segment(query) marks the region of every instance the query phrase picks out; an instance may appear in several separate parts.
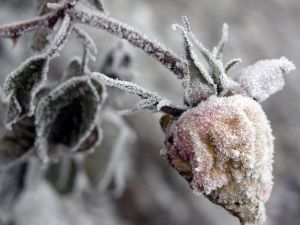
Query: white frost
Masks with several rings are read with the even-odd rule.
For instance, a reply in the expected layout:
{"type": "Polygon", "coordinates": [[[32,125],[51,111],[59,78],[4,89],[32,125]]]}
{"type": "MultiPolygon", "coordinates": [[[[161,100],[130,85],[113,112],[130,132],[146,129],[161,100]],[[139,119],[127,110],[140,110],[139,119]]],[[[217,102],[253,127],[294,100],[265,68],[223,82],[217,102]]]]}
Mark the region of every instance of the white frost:
{"type": "Polygon", "coordinates": [[[271,95],[282,89],[285,83],[283,76],[290,73],[291,71],[295,70],[295,65],[285,57],[281,57],[280,59],[266,60],[262,60],[257,62],[253,65],[247,67],[241,70],[237,76],[236,81],[241,84],[242,88],[252,97],[256,100],[260,102],[264,101],[271,95]]]}

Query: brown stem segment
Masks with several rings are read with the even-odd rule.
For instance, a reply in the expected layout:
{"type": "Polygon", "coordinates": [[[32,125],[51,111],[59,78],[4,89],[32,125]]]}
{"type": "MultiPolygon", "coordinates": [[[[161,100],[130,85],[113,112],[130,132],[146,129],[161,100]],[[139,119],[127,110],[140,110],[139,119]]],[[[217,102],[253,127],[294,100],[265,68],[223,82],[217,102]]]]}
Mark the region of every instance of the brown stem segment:
{"type": "Polygon", "coordinates": [[[110,18],[104,15],[91,15],[85,12],[79,11],[74,11],[69,14],[73,17],[74,21],[94,27],[102,29],[110,33],[126,40],[132,45],[141,49],[156,59],[176,75],[181,80],[186,72],[186,63],[181,59],[173,53],[162,46],[156,42],[151,40],[136,30],[127,25],[120,22],[112,18],[110,18]]]}
{"type": "Polygon", "coordinates": [[[48,28],[52,29],[55,25],[57,21],[63,18],[66,12],[66,10],[68,10],[74,7],[75,6],[69,3],[66,3],[62,8],[58,9],[54,12],[48,14],[44,16],[42,16],[23,22],[13,24],[9,24],[5,26],[0,27],[0,37],[16,39],[24,34],[24,33],[29,32],[36,29],[43,28],[48,28]]]}

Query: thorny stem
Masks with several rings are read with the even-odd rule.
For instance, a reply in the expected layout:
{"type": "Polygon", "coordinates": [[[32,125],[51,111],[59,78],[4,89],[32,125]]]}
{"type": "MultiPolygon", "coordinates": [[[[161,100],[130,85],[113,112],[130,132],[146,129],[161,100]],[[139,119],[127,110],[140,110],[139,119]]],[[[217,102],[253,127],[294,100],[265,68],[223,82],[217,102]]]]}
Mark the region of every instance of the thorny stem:
{"type": "Polygon", "coordinates": [[[62,19],[64,16],[66,11],[69,10],[74,7],[74,4],[68,3],[66,3],[62,8],[58,9],[55,11],[44,16],[41,16],[37,18],[23,22],[14,24],[10,24],[5,26],[0,27],[0,37],[16,39],[23,35],[24,33],[29,32],[33,30],[43,28],[47,28],[51,29],[54,27],[58,20],[62,19]]]}
{"type": "Polygon", "coordinates": [[[151,40],[143,35],[138,31],[112,18],[110,18],[105,15],[91,15],[85,12],[79,11],[73,11],[69,13],[73,18],[75,22],[77,22],[88,25],[93,27],[102,29],[112,34],[120,37],[127,40],[132,45],[141,49],[156,59],[181,79],[183,78],[184,74],[186,74],[186,63],[181,59],[169,50],[157,43],[151,40]]]}
{"type": "Polygon", "coordinates": [[[22,35],[33,30],[43,28],[48,28],[52,29],[58,21],[64,17],[67,11],[74,21],[80,23],[105,30],[106,31],[121,38],[125,39],[132,45],[141,49],[156,59],[176,75],[181,80],[187,72],[187,67],[186,62],[172,52],[156,42],[151,40],[133,28],[105,15],[91,15],[85,12],[72,10],[77,2],[73,2],[68,2],[63,6],[55,11],[46,15],[20,23],[8,25],[0,27],[0,37],[12,38],[15,41],[22,35]]]}

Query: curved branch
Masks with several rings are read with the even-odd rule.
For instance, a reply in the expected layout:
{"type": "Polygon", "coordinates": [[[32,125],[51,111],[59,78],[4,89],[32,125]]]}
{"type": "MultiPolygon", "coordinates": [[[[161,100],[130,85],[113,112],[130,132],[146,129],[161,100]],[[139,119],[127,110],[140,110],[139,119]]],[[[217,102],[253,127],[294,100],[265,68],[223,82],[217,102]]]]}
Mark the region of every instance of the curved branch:
{"type": "Polygon", "coordinates": [[[73,20],[76,22],[88,25],[93,27],[102,29],[110,33],[126,40],[132,45],[141,49],[153,57],[157,60],[176,75],[181,80],[186,72],[186,63],[180,58],[157,42],[151,40],[140,32],[131,27],[105,15],[91,15],[82,11],[74,11],[69,14],[73,16],[73,20]]]}
{"type": "Polygon", "coordinates": [[[74,5],[70,3],[66,3],[63,7],[53,12],[27,21],[10,24],[0,27],[0,37],[16,39],[26,33],[36,29],[44,28],[48,28],[52,29],[54,27],[58,20],[62,19],[64,17],[66,10],[68,10],[74,7],[74,5]]]}

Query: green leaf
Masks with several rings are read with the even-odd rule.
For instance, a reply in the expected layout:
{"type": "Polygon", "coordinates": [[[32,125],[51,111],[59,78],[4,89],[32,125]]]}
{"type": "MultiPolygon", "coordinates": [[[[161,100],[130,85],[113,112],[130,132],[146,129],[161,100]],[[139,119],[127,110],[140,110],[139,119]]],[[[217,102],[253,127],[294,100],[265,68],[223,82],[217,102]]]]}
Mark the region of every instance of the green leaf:
{"type": "Polygon", "coordinates": [[[36,110],[36,118],[35,122],[37,131],[37,137],[36,141],[37,153],[42,161],[47,162],[48,158],[48,154],[59,154],[56,147],[60,146],[66,149],[65,153],[71,153],[77,151],[94,129],[98,114],[104,98],[102,93],[97,92],[89,77],[76,77],[78,78],[73,78],[61,84],[40,101],[36,110]]]}
{"type": "Polygon", "coordinates": [[[4,86],[4,97],[9,100],[9,110],[8,110],[6,122],[8,126],[14,123],[20,118],[24,116],[30,116],[33,112],[34,108],[33,101],[35,94],[41,86],[46,77],[48,69],[48,60],[46,56],[40,55],[42,56],[36,56],[29,59],[25,62],[15,71],[8,75],[5,81],[4,86]]]}

